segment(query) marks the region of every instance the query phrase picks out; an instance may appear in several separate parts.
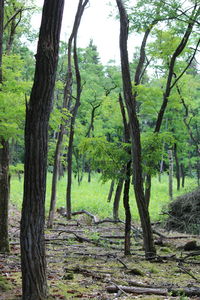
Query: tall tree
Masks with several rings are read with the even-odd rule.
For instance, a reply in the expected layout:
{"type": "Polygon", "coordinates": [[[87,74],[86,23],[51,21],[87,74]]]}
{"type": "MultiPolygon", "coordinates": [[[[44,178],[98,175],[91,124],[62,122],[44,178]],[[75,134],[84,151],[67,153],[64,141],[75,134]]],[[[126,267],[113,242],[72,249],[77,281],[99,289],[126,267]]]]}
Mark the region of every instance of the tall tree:
{"type": "MultiPolygon", "coordinates": [[[[8,152],[9,145],[7,140],[2,136],[0,138],[0,233],[1,237],[0,246],[0,252],[9,252],[8,230],[8,213],[9,191],[9,150],[8,152]]],[[[3,42],[3,34],[4,12],[4,0],[0,0],[0,87],[3,83],[2,64],[3,42]]],[[[0,88],[0,93],[1,91],[1,86],[0,88]]]]}
{"type": "Polygon", "coordinates": [[[132,93],[132,88],[127,47],[128,33],[129,26],[128,25],[128,19],[126,11],[122,1],[120,0],[116,0],[117,5],[119,10],[120,18],[120,46],[121,62],[123,85],[124,97],[126,104],[129,117],[130,130],[130,134],[132,149],[132,153],[134,186],[135,195],[143,231],[144,246],[145,250],[145,255],[147,259],[149,259],[155,256],[156,252],[154,245],[149,213],[148,210],[145,199],[143,184],[142,164],[141,155],[141,142],[140,133],[139,122],[136,111],[136,95],[132,93]]]}
{"type": "MultiPolygon", "coordinates": [[[[72,53],[73,41],[76,40],[77,35],[84,9],[88,1],[87,2],[86,0],[84,4],[81,3],[84,1],[79,1],[79,3],[77,9],[71,34],[68,41],[67,60],[67,68],[66,81],[64,89],[63,102],[63,109],[67,109],[70,110],[72,98],[72,86],[73,82],[72,61],[72,53]]],[[[60,129],[58,135],[54,157],[53,175],[52,180],[51,198],[48,222],[48,227],[52,227],[53,225],[56,201],[56,196],[57,182],[58,172],[60,160],[60,154],[63,141],[64,134],[66,130],[66,125],[67,127],[66,121],[62,120],[61,124],[60,125],[60,129]]],[[[76,48],[74,52],[76,53],[76,48]]],[[[74,110],[73,113],[74,115],[74,110]]]]}
{"type": "Polygon", "coordinates": [[[29,102],[27,105],[25,131],[25,166],[24,189],[21,223],[21,232],[20,236],[21,248],[22,286],[23,295],[21,299],[28,300],[41,300],[47,298],[46,262],[45,255],[44,227],[45,215],[46,170],[47,160],[48,127],[49,117],[51,109],[53,92],[58,58],[59,40],[64,4],[64,0],[45,0],[44,3],[36,59],[36,65],[33,85],[29,102]]]}
{"type": "MultiPolygon", "coordinates": [[[[82,89],[81,82],[81,77],[79,67],[77,51],[77,33],[78,27],[74,36],[74,47],[73,51],[74,57],[74,63],[76,79],[76,98],[74,106],[72,112],[71,124],[70,125],[69,140],[67,158],[67,181],[66,198],[67,218],[70,219],[71,217],[71,196],[72,174],[72,158],[73,150],[74,132],[74,128],[77,114],[80,103],[82,89]]],[[[77,12],[78,26],[79,26],[81,18],[83,14],[85,8],[88,3],[89,0],[79,0],[79,4],[77,12]]]]}

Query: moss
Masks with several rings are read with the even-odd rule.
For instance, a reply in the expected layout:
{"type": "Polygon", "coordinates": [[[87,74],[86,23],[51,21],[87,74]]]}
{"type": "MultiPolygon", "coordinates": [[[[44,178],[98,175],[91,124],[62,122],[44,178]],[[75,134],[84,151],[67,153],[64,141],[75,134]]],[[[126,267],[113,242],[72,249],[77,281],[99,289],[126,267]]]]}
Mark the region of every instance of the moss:
{"type": "Polygon", "coordinates": [[[161,249],[160,247],[160,252],[168,253],[172,253],[172,250],[170,248],[166,247],[162,247],[161,249]]]}
{"type": "Polygon", "coordinates": [[[12,285],[9,283],[8,283],[7,279],[1,276],[0,277],[0,291],[4,291],[2,292],[8,291],[12,289],[12,285]]]}

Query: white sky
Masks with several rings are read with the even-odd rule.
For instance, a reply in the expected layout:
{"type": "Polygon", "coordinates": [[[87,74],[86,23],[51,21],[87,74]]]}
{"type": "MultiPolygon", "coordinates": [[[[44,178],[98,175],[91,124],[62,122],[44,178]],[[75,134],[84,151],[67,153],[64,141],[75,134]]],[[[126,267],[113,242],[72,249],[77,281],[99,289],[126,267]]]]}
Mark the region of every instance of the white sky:
{"type": "MultiPolygon", "coordinates": [[[[118,65],[120,61],[119,44],[119,21],[115,20],[114,17],[116,14],[117,10],[116,6],[111,7],[107,3],[112,2],[114,6],[116,1],[102,0],[90,0],[90,4],[87,9],[85,9],[79,29],[78,36],[78,47],[86,47],[89,43],[90,39],[93,39],[94,43],[97,47],[102,63],[105,64],[110,60],[115,60],[118,65]],[[112,13],[113,17],[108,17],[112,13]]],[[[78,4],[78,0],[65,0],[65,8],[63,17],[63,21],[61,39],[67,42],[69,37],[74,20],[75,15],[78,4]]],[[[130,52],[130,59],[132,59],[132,55],[134,48],[138,42],[136,39],[130,38],[129,44],[130,52]]],[[[36,29],[39,29],[40,24],[41,20],[41,15],[33,17],[32,23],[36,29]]],[[[42,6],[44,1],[42,0],[37,0],[37,5],[42,6]]]]}

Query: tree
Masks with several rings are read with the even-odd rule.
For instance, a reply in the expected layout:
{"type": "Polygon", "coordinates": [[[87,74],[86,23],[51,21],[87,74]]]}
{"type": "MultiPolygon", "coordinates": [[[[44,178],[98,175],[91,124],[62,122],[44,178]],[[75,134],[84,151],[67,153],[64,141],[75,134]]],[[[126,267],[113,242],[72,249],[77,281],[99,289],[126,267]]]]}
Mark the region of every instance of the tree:
{"type": "MultiPolygon", "coordinates": [[[[88,0],[84,2],[84,3],[80,0],[78,5],[76,14],[71,34],[68,41],[67,60],[67,68],[66,81],[64,89],[63,102],[62,106],[63,110],[71,110],[72,94],[73,73],[72,66],[72,53],[73,41],[74,43],[74,59],[75,69],[77,69],[76,74],[79,73],[78,66],[78,60],[76,52],[76,42],[78,31],[83,13],[84,9],[88,2],[88,0]]],[[[60,160],[60,156],[63,140],[64,134],[66,130],[67,124],[66,120],[62,118],[62,122],[59,126],[58,139],[57,137],[56,147],[54,155],[53,173],[52,182],[51,197],[49,214],[48,223],[48,227],[52,228],[53,224],[56,201],[56,193],[58,172],[60,160]]],[[[68,180],[70,183],[71,177],[71,164],[72,156],[73,136],[72,131],[73,133],[73,128],[74,124],[72,124],[70,132],[70,140],[68,148],[68,159],[70,161],[68,171],[68,180]]],[[[76,111],[78,108],[80,100],[79,98],[76,106],[72,110],[72,115],[71,124],[75,121],[76,115],[76,111]]],[[[68,183],[68,193],[71,194],[71,184],[68,183]]],[[[79,86],[77,96],[78,99],[81,91],[81,87],[79,86]]],[[[71,198],[68,204],[71,206],[71,198]]],[[[81,84],[78,81],[77,86],[81,84]]],[[[69,211],[69,219],[71,213],[69,211]]],[[[72,210],[70,208],[68,211],[72,210]]]]}
{"type": "Polygon", "coordinates": [[[36,59],[36,65],[33,85],[30,97],[30,101],[27,105],[25,131],[25,166],[24,189],[21,223],[21,231],[20,235],[21,251],[22,283],[22,290],[23,292],[22,299],[27,300],[41,300],[47,298],[46,266],[44,233],[45,211],[46,170],[47,160],[48,125],[52,102],[53,90],[55,82],[55,77],[58,58],[59,40],[63,10],[64,6],[64,0],[45,0],[44,3],[36,59]]]}
{"type": "MultiPolygon", "coordinates": [[[[128,36],[128,19],[126,11],[123,4],[121,0],[116,0],[117,5],[119,10],[120,18],[120,47],[121,63],[123,84],[124,96],[129,117],[130,131],[130,135],[132,148],[133,174],[134,188],[136,200],[140,217],[143,234],[145,253],[146,258],[149,259],[155,257],[156,251],[154,246],[153,237],[148,209],[146,202],[145,197],[143,186],[142,157],[141,159],[141,140],[140,133],[139,122],[136,111],[136,94],[133,94],[132,89],[128,56],[127,44],[128,36]]],[[[140,77],[140,70],[142,66],[138,65],[138,70],[135,77],[140,77]]]]}
{"type": "MultiPolygon", "coordinates": [[[[71,196],[72,174],[72,158],[73,150],[74,132],[74,128],[77,115],[78,109],[80,105],[81,95],[82,90],[81,79],[81,74],[80,74],[78,58],[77,51],[77,33],[78,27],[74,36],[74,47],[73,51],[74,57],[74,63],[76,79],[76,98],[72,113],[72,116],[70,125],[69,140],[67,156],[67,181],[66,198],[66,202],[67,218],[70,219],[71,217],[71,196]]],[[[82,15],[86,6],[87,5],[89,0],[80,0],[79,3],[78,12],[77,10],[78,26],[79,26],[82,15]]]]}
{"type": "MultiPolygon", "coordinates": [[[[9,166],[8,147],[8,143],[4,138],[2,135],[0,138],[0,233],[1,237],[0,246],[0,252],[8,252],[9,250],[8,231],[8,211],[9,191],[9,170],[8,172],[9,166]]],[[[0,0],[0,84],[1,86],[3,82],[2,65],[3,42],[3,33],[4,11],[4,1],[0,0]]]]}

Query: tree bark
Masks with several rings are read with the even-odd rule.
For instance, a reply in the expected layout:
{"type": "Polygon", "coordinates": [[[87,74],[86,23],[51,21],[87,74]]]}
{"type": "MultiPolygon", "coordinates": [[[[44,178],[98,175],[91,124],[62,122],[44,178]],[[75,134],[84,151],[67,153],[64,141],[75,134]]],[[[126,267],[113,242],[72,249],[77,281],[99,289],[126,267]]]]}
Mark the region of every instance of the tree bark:
{"type": "Polygon", "coordinates": [[[136,100],[132,92],[132,87],[130,73],[128,55],[127,45],[128,35],[128,18],[123,4],[121,0],[116,0],[120,15],[120,47],[121,61],[122,73],[124,96],[125,100],[129,117],[130,129],[130,133],[132,149],[132,153],[134,186],[135,195],[139,213],[143,232],[144,245],[145,251],[145,256],[147,260],[155,256],[156,252],[153,240],[153,236],[152,231],[149,213],[145,200],[144,190],[143,185],[142,170],[141,149],[141,144],[139,123],[138,118],[136,112],[136,100]]]}
{"type": "Polygon", "coordinates": [[[119,206],[121,195],[122,190],[124,181],[123,179],[119,179],[119,181],[116,188],[115,196],[113,204],[113,218],[115,221],[119,220],[119,206]]]}
{"type": "Polygon", "coordinates": [[[146,177],[145,188],[145,199],[147,206],[148,208],[149,206],[151,194],[151,175],[149,174],[148,173],[146,177]]]}
{"type": "Polygon", "coordinates": [[[177,152],[177,145],[175,142],[174,147],[174,155],[176,166],[176,173],[177,187],[178,192],[180,189],[180,166],[178,157],[177,152]]]}
{"type": "Polygon", "coordinates": [[[0,0],[0,84],[1,84],[3,80],[2,77],[2,63],[3,47],[3,31],[4,15],[4,0],[0,0]]]}
{"type": "Polygon", "coordinates": [[[40,300],[47,299],[47,290],[46,267],[44,231],[45,215],[45,201],[46,183],[47,161],[48,131],[48,127],[49,117],[52,105],[52,101],[58,57],[59,41],[62,17],[64,5],[64,0],[45,0],[44,3],[36,59],[36,66],[34,80],[29,104],[27,104],[25,130],[25,164],[24,187],[24,191],[21,222],[21,232],[20,236],[21,248],[22,288],[22,300],[40,300]]]}
{"type": "Polygon", "coordinates": [[[1,148],[0,149],[0,238],[0,252],[3,253],[9,252],[9,245],[8,226],[8,215],[9,193],[10,186],[9,173],[9,142],[4,140],[3,137],[0,144],[1,148]]]}
{"type": "Polygon", "coordinates": [[[111,202],[112,197],[114,189],[115,182],[113,179],[111,182],[109,191],[108,195],[107,202],[111,202]]]}
{"type": "Polygon", "coordinates": [[[170,150],[168,151],[169,163],[169,195],[171,202],[173,199],[173,154],[172,150],[170,150]]]}
{"type": "Polygon", "coordinates": [[[181,185],[183,189],[185,185],[185,170],[184,165],[182,162],[180,165],[181,173],[181,177],[182,181],[181,179],[181,185]]]}

